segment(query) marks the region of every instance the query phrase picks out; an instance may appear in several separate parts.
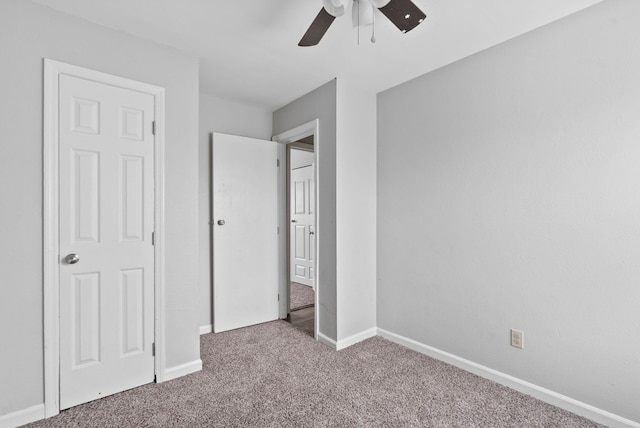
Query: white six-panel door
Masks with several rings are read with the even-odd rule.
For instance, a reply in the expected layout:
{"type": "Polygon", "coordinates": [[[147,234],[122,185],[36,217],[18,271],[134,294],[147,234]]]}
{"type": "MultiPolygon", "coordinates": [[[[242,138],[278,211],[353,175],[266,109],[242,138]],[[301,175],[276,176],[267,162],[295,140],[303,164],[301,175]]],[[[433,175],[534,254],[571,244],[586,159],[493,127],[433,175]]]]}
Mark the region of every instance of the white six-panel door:
{"type": "Polygon", "coordinates": [[[213,167],[213,248],[214,332],[220,332],[278,319],[278,258],[277,183],[277,143],[249,138],[215,133],[213,137],[212,163],[213,167]]]}
{"type": "Polygon", "coordinates": [[[290,280],[296,282],[313,287],[315,274],[315,226],[314,165],[291,169],[290,178],[290,237],[291,241],[290,250],[290,280]]]}
{"type": "Polygon", "coordinates": [[[59,155],[59,180],[60,328],[60,408],[63,409],[153,381],[154,377],[154,359],[152,353],[154,322],[154,253],[152,240],[154,212],[154,137],[151,130],[154,117],[154,97],[150,95],[61,74],[60,78],[59,155]],[[79,260],[75,263],[64,258],[75,253],[79,260]]]}

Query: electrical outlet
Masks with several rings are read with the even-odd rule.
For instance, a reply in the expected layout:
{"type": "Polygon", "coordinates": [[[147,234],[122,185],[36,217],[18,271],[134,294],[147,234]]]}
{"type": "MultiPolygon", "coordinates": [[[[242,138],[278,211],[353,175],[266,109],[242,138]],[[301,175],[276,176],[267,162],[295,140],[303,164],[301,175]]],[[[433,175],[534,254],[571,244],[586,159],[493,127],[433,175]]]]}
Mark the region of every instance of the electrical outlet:
{"type": "Polygon", "coordinates": [[[524,347],[524,333],[521,331],[513,329],[511,329],[511,346],[521,349],[525,348],[524,347]]]}

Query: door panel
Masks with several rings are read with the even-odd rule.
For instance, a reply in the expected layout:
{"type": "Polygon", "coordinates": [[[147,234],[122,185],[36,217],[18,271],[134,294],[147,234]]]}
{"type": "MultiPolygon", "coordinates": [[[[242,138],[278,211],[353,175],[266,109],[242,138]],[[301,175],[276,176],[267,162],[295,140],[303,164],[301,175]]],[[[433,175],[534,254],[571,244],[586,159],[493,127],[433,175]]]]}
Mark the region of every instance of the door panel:
{"type": "Polygon", "coordinates": [[[144,175],[144,158],[137,156],[122,156],[120,159],[120,179],[122,183],[121,191],[122,195],[119,199],[121,206],[120,236],[122,241],[142,241],[144,238],[144,175]]]}
{"type": "Polygon", "coordinates": [[[290,216],[291,220],[290,237],[290,279],[295,282],[314,287],[314,265],[315,235],[314,224],[315,220],[314,197],[314,167],[312,165],[293,169],[290,173],[290,205],[291,209],[290,216]]]}
{"type": "Polygon", "coordinates": [[[144,351],[144,273],[144,269],[128,269],[120,272],[120,292],[122,299],[121,323],[122,327],[121,355],[126,356],[133,355],[144,351]]]}
{"type": "Polygon", "coordinates": [[[305,195],[306,183],[303,181],[294,181],[294,191],[293,196],[294,214],[305,214],[306,212],[305,195]]]}
{"type": "Polygon", "coordinates": [[[150,95],[78,78],[62,75],[60,79],[59,157],[60,161],[59,191],[60,223],[60,408],[63,409],[153,381],[154,377],[154,359],[152,353],[154,318],[154,254],[152,240],[154,209],[154,142],[151,130],[154,113],[154,97],[150,95]],[[64,261],[65,256],[72,253],[79,255],[79,261],[73,265],[64,261]]]}
{"type": "Polygon", "coordinates": [[[215,133],[213,137],[212,163],[213,167],[213,246],[214,332],[220,332],[278,319],[277,172],[277,143],[261,140],[215,133]]]}
{"type": "Polygon", "coordinates": [[[73,195],[71,195],[74,209],[70,214],[71,228],[74,242],[99,242],[100,218],[98,211],[100,197],[99,178],[99,153],[80,150],[72,150],[73,159],[72,170],[72,181],[73,195]]]}
{"type": "Polygon", "coordinates": [[[100,321],[99,317],[100,309],[100,298],[101,292],[100,281],[100,277],[98,273],[90,273],[86,274],[78,274],[72,276],[73,286],[71,291],[72,307],[72,344],[73,366],[75,369],[85,366],[95,365],[101,362],[100,352],[101,346],[100,321]]]}
{"type": "Polygon", "coordinates": [[[307,226],[295,224],[294,227],[294,238],[295,242],[293,254],[296,259],[303,260],[307,258],[306,253],[307,233],[307,226]]]}

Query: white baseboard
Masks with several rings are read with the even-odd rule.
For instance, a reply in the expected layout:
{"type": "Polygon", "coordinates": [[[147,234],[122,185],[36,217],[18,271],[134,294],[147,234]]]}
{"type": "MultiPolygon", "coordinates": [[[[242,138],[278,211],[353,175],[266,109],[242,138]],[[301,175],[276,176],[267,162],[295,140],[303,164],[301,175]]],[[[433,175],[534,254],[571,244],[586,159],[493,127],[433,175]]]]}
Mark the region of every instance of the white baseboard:
{"type": "MultiPolygon", "coordinates": [[[[40,404],[22,410],[4,415],[0,415],[0,428],[12,428],[29,423],[40,420],[45,418],[45,404],[40,404]]],[[[163,382],[178,378],[202,370],[202,360],[199,359],[194,361],[166,369],[163,376],[157,381],[163,382]]]]}
{"type": "Polygon", "coordinates": [[[212,333],[213,329],[213,326],[211,325],[203,325],[205,326],[200,326],[200,335],[212,333]]]}
{"type": "Polygon", "coordinates": [[[19,411],[0,416],[0,428],[14,428],[18,426],[37,421],[45,418],[45,408],[44,404],[39,404],[19,411]]]}
{"type": "Polygon", "coordinates": [[[203,360],[199,359],[194,361],[173,367],[167,368],[164,373],[164,375],[161,380],[161,382],[169,381],[189,374],[197,372],[202,370],[202,361],[203,360]]]}
{"type": "Polygon", "coordinates": [[[454,355],[438,349],[388,331],[378,328],[378,335],[384,338],[408,348],[472,373],[531,396],[545,402],[596,422],[611,427],[640,428],[640,423],[622,417],[545,388],[454,355]]]}
{"type": "Polygon", "coordinates": [[[375,337],[378,333],[378,329],[374,327],[369,329],[348,337],[340,340],[339,339],[336,345],[336,350],[344,349],[357,343],[372,337],[375,337]]]}
{"type": "Polygon", "coordinates": [[[326,336],[320,332],[317,332],[317,340],[335,350],[337,349],[337,345],[335,341],[326,336]]]}

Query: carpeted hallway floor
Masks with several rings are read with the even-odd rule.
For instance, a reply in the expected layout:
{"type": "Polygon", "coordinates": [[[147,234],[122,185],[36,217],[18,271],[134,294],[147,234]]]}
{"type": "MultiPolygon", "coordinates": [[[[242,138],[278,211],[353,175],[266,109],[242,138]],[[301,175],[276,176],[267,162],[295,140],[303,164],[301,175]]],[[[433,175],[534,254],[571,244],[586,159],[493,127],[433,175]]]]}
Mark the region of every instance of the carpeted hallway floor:
{"type": "Polygon", "coordinates": [[[295,311],[295,310],[311,306],[314,304],[314,291],[311,287],[295,282],[290,282],[290,311],[295,311]]]}
{"type": "Polygon", "coordinates": [[[370,339],[338,352],[333,351],[283,321],[277,321],[219,334],[208,334],[201,337],[204,368],[202,372],[161,384],[151,384],[67,410],[57,417],[35,423],[30,427],[154,427],[169,426],[192,427],[504,427],[593,427],[598,425],[577,416],[377,337],[370,339]]]}

